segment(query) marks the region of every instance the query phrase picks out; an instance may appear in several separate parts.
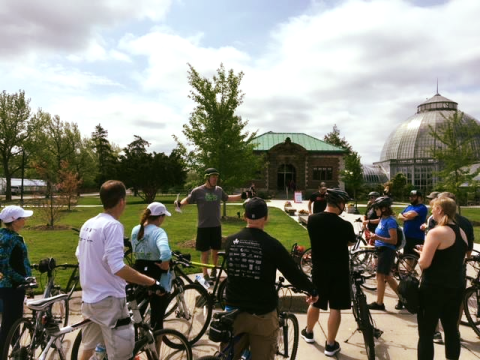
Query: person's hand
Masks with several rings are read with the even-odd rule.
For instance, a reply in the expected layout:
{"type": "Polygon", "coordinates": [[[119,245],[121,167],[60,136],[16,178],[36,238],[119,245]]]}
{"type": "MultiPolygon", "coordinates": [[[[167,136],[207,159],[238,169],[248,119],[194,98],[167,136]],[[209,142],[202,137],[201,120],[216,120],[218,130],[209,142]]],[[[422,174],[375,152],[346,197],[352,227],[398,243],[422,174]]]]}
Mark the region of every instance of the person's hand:
{"type": "Polygon", "coordinates": [[[413,250],[419,254],[421,254],[423,250],[423,245],[416,245],[413,250]]]}
{"type": "Polygon", "coordinates": [[[420,230],[423,231],[425,231],[427,227],[427,225],[428,224],[424,223],[420,226],[420,230]]]}
{"type": "Polygon", "coordinates": [[[155,281],[155,284],[148,287],[148,290],[153,293],[160,296],[164,295],[166,293],[165,289],[161,286],[159,281],[155,281]]]}
{"type": "Polygon", "coordinates": [[[370,235],[370,240],[377,240],[378,238],[378,236],[374,233],[372,232],[370,235]]]}
{"type": "Polygon", "coordinates": [[[319,297],[318,295],[316,296],[311,296],[311,295],[306,298],[306,303],[310,305],[311,304],[316,303],[318,301],[319,297]]]}

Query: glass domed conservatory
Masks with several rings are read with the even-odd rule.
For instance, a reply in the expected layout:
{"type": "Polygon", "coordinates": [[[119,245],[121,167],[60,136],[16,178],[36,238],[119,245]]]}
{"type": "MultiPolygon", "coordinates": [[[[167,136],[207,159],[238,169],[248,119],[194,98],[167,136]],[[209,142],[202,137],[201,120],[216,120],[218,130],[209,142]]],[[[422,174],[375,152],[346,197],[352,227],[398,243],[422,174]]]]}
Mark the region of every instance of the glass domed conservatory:
{"type": "MultiPolygon", "coordinates": [[[[435,140],[430,134],[430,126],[435,129],[454,113],[459,108],[457,103],[444,97],[437,93],[437,94],[417,107],[417,113],[409,118],[397,127],[389,136],[384,144],[379,162],[374,163],[374,167],[379,167],[386,175],[390,179],[399,173],[403,173],[407,177],[407,181],[416,187],[425,191],[429,191],[434,187],[435,179],[432,173],[439,170],[439,164],[432,158],[431,153],[433,149],[445,147],[444,144],[435,140]]],[[[480,159],[480,137],[473,144],[474,151],[477,159],[480,159]]],[[[464,113],[463,118],[465,122],[468,119],[479,121],[464,113]]]]}

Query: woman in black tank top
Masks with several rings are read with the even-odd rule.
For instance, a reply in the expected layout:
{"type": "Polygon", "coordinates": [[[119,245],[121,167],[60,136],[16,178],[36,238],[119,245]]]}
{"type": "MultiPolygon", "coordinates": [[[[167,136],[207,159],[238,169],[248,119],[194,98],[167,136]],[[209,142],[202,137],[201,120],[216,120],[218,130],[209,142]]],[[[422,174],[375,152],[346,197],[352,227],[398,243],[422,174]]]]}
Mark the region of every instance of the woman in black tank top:
{"type": "Polygon", "coordinates": [[[419,249],[420,256],[419,263],[423,271],[420,289],[420,308],[417,316],[419,336],[418,349],[418,359],[434,359],[433,335],[439,319],[442,323],[445,335],[445,354],[447,359],[460,359],[460,338],[458,328],[458,321],[461,302],[465,283],[464,260],[468,245],[465,233],[453,221],[456,210],[456,202],[446,196],[432,200],[431,205],[433,218],[439,224],[428,232],[423,248],[419,249]]]}

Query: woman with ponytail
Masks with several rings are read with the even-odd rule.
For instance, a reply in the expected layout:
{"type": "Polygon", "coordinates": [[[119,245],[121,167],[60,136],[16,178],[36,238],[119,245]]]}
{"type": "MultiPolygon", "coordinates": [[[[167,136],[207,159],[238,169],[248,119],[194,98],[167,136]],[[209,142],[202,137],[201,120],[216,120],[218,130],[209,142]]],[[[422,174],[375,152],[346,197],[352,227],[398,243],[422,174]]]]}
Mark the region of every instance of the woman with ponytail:
{"type": "MultiPolygon", "coordinates": [[[[134,268],[138,271],[155,279],[160,280],[160,276],[168,271],[171,257],[171,251],[169,246],[167,233],[160,227],[163,223],[166,216],[171,216],[171,214],[162,203],[157,202],[153,202],[146,208],[141,217],[140,224],[133,228],[131,236],[133,251],[136,260],[134,268]]],[[[163,319],[167,303],[168,296],[151,295],[150,299],[151,313],[151,325],[154,330],[163,328],[163,319]]]]}
{"type": "Polygon", "coordinates": [[[419,264],[423,271],[420,287],[419,299],[420,308],[417,315],[419,338],[417,351],[419,359],[434,359],[433,337],[438,320],[441,320],[445,336],[445,355],[447,359],[454,360],[460,358],[460,340],[458,328],[459,311],[465,284],[464,260],[468,245],[465,233],[454,221],[456,210],[456,202],[448,197],[438,197],[430,203],[432,214],[437,226],[429,231],[426,237],[424,245],[417,245],[417,251],[420,255],[419,264]]]}

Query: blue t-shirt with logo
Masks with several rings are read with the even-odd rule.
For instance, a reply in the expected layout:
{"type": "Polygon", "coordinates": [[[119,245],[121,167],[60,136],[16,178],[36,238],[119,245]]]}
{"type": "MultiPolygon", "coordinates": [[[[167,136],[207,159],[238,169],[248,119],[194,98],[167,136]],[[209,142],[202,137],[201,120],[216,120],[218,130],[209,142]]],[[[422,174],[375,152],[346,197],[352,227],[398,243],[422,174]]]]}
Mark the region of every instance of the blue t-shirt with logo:
{"type": "Polygon", "coordinates": [[[420,229],[420,227],[426,220],[428,211],[426,206],[423,204],[418,204],[414,205],[410,205],[401,213],[403,214],[410,211],[414,211],[418,214],[414,219],[404,221],[404,233],[407,238],[412,238],[422,240],[424,240],[425,236],[425,232],[420,229]]]}
{"type": "MultiPolygon", "coordinates": [[[[391,229],[397,229],[398,225],[395,218],[392,216],[387,217],[389,218],[381,218],[379,223],[375,230],[375,234],[381,237],[385,238],[389,238],[391,237],[389,231],[391,229]]],[[[378,247],[386,247],[390,248],[394,250],[396,249],[396,245],[389,243],[384,242],[380,240],[375,240],[375,246],[378,247]]]]}

